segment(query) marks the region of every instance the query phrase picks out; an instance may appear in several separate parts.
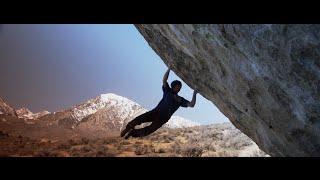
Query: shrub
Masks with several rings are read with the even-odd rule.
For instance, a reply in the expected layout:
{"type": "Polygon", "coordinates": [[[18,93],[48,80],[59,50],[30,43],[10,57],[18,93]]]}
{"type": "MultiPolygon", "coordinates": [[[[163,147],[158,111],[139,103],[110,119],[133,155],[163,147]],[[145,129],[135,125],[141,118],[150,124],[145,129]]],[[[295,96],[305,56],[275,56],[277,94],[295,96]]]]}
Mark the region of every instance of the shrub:
{"type": "Polygon", "coordinates": [[[188,146],[183,148],[182,151],[182,155],[186,156],[187,157],[200,157],[202,155],[203,151],[202,149],[195,145],[191,145],[193,146],[188,146]]]}
{"type": "Polygon", "coordinates": [[[70,149],[71,147],[71,145],[67,143],[65,143],[58,145],[58,147],[56,148],[61,149],[70,149]]]}
{"type": "Polygon", "coordinates": [[[166,139],[162,142],[166,143],[170,143],[171,142],[169,138],[167,139],[166,139]]]}
{"type": "Polygon", "coordinates": [[[172,146],[172,149],[175,154],[179,154],[183,151],[180,150],[182,150],[180,144],[176,143],[175,142],[172,146]]]}
{"type": "Polygon", "coordinates": [[[161,153],[165,153],[166,152],[165,149],[161,148],[160,148],[158,152],[161,153]]]}
{"type": "Polygon", "coordinates": [[[71,146],[73,146],[78,144],[75,140],[71,139],[69,139],[68,142],[71,146]]]}
{"type": "Polygon", "coordinates": [[[107,152],[102,151],[98,151],[96,154],[97,157],[115,157],[115,154],[114,154],[107,152]]]}
{"type": "Polygon", "coordinates": [[[146,154],[147,151],[146,150],[144,147],[139,146],[137,147],[136,147],[135,151],[134,151],[136,155],[141,155],[146,154]]]}
{"type": "Polygon", "coordinates": [[[47,150],[43,150],[41,151],[36,153],[35,156],[38,157],[49,157],[50,156],[50,152],[47,150]]]}
{"type": "Polygon", "coordinates": [[[124,141],[120,142],[120,145],[128,145],[132,144],[128,141],[124,141]]]}
{"type": "Polygon", "coordinates": [[[144,144],[140,141],[136,141],[135,143],[136,145],[140,144],[144,144]]]}
{"type": "Polygon", "coordinates": [[[118,142],[116,139],[112,138],[107,138],[109,139],[104,139],[103,142],[105,144],[112,144],[118,142]]]}
{"type": "Polygon", "coordinates": [[[88,144],[89,143],[89,139],[84,137],[81,139],[81,142],[84,144],[88,144]]]}
{"type": "Polygon", "coordinates": [[[91,151],[90,147],[86,146],[85,146],[81,148],[81,151],[85,153],[90,152],[91,151]]]}

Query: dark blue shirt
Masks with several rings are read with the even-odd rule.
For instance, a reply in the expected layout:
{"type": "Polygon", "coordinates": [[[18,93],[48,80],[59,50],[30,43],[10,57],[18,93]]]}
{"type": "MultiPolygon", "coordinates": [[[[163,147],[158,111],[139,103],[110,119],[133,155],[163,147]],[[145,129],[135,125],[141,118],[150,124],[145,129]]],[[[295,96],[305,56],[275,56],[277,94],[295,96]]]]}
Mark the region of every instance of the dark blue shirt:
{"type": "Polygon", "coordinates": [[[189,101],[180,96],[173,92],[168,83],[166,81],[166,84],[162,86],[163,94],[163,96],[161,100],[158,104],[154,109],[158,111],[160,116],[169,120],[172,115],[180,106],[183,107],[188,107],[188,105],[189,101]]]}

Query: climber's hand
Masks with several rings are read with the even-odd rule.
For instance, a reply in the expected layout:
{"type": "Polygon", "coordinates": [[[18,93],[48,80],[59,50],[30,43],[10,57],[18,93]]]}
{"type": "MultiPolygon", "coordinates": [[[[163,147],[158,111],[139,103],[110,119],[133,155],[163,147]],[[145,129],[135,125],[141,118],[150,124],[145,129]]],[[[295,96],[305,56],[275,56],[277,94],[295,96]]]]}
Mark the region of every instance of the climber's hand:
{"type": "Polygon", "coordinates": [[[196,85],[194,89],[194,94],[197,94],[198,92],[198,87],[196,85]]]}

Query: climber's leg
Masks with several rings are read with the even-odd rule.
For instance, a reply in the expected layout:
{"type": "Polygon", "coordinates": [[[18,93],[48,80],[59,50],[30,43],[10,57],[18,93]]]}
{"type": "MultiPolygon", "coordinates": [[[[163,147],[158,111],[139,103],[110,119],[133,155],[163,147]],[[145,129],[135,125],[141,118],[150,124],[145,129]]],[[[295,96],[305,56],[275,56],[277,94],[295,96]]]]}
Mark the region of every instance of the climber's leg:
{"type": "Polygon", "coordinates": [[[155,110],[150,110],[152,111],[149,111],[138,116],[127,124],[125,129],[121,132],[121,137],[123,137],[128,131],[132,129],[136,126],[146,122],[151,122],[155,120],[156,114],[155,110]]]}
{"type": "Polygon", "coordinates": [[[161,120],[157,119],[157,120],[152,122],[152,124],[143,128],[139,129],[134,129],[130,131],[126,137],[126,139],[130,137],[130,136],[135,137],[141,137],[146,136],[154,132],[158,129],[164,124],[168,121],[166,120],[161,120]]]}

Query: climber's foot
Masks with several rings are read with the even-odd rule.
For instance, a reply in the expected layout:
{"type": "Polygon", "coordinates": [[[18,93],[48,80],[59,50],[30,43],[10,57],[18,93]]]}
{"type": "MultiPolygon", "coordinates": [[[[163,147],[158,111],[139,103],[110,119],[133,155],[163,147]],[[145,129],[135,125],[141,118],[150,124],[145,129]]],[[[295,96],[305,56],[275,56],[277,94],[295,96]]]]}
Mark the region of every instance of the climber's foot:
{"type": "Polygon", "coordinates": [[[132,136],[133,129],[130,129],[126,136],[123,138],[127,139],[132,136]]]}
{"type": "Polygon", "coordinates": [[[133,129],[127,126],[121,133],[120,136],[122,137],[126,135],[124,134],[126,134],[131,130],[133,129]]]}

